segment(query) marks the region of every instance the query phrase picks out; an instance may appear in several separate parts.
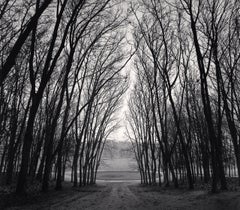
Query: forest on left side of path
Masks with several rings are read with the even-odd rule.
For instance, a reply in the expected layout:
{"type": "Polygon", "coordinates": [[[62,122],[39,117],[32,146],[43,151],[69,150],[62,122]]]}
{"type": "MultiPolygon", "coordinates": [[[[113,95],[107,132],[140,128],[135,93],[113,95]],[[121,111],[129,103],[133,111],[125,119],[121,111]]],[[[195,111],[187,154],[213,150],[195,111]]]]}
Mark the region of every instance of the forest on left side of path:
{"type": "Polygon", "coordinates": [[[56,190],[62,189],[62,184],[66,170],[70,170],[73,186],[78,187],[94,184],[96,180],[96,176],[105,142],[113,131],[118,128],[118,121],[115,113],[120,107],[123,95],[126,91],[129,84],[129,76],[122,71],[132,56],[131,49],[127,50],[123,48],[126,44],[124,27],[128,14],[124,12],[119,0],[89,1],[50,0],[22,1],[8,0],[0,3],[0,95],[0,169],[1,185],[6,186],[8,190],[15,192],[19,195],[30,193],[33,187],[46,193],[53,178],[56,190]]]}

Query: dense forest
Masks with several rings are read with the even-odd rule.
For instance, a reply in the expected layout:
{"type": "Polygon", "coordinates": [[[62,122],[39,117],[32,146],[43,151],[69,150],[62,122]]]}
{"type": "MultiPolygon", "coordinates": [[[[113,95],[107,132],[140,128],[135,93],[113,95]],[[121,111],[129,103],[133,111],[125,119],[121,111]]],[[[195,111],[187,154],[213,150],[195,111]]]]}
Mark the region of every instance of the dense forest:
{"type": "Polygon", "coordinates": [[[240,101],[240,90],[240,2],[236,0],[131,0],[6,0],[0,2],[0,171],[1,183],[8,186],[14,185],[16,193],[20,195],[27,192],[34,183],[39,183],[43,192],[49,191],[49,181],[54,180],[56,190],[61,190],[66,170],[71,170],[71,180],[75,188],[96,183],[97,172],[106,140],[118,127],[118,111],[129,86],[130,92],[126,117],[126,134],[131,143],[137,161],[142,183],[152,185],[159,184],[168,186],[172,183],[177,188],[182,183],[187,183],[189,189],[193,189],[196,182],[210,183],[212,192],[228,189],[227,178],[236,176],[240,185],[240,101]]]}
{"type": "Polygon", "coordinates": [[[227,189],[227,177],[236,176],[240,186],[240,106],[239,102],[240,86],[240,49],[240,2],[236,0],[205,0],[201,1],[189,0],[163,1],[151,0],[142,2],[132,6],[131,11],[135,20],[133,36],[137,52],[134,61],[136,80],[129,103],[128,124],[128,136],[132,142],[143,184],[154,184],[159,180],[159,186],[163,175],[166,186],[172,180],[176,188],[181,183],[187,182],[190,189],[194,189],[194,184],[199,180],[204,183],[211,183],[212,192],[227,189]]]}

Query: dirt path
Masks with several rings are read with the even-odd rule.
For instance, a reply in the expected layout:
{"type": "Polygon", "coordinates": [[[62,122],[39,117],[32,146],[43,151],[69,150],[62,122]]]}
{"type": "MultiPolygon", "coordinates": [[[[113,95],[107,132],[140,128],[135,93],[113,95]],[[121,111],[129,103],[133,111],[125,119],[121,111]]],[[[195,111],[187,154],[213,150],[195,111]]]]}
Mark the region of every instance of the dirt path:
{"type": "Polygon", "coordinates": [[[167,210],[192,210],[209,210],[207,209],[216,210],[238,210],[240,206],[240,192],[227,192],[214,195],[210,195],[203,191],[157,190],[153,188],[141,187],[138,185],[133,183],[115,182],[98,184],[97,186],[72,193],[66,192],[63,194],[48,198],[37,204],[30,205],[12,208],[11,209],[37,210],[38,209],[55,209],[59,210],[63,209],[72,210],[70,209],[91,210],[167,210]]]}
{"type": "MultiPolygon", "coordinates": [[[[93,210],[101,210],[99,209],[108,210],[116,210],[120,209],[124,210],[137,209],[145,209],[143,208],[142,207],[143,203],[135,196],[129,188],[129,184],[127,183],[110,183],[112,184],[107,184],[107,188],[103,191],[100,193],[96,193],[90,196],[83,197],[85,198],[80,200],[79,201],[79,205],[80,209],[93,210]]],[[[72,203],[72,205],[67,207],[69,208],[69,207],[74,209],[78,204],[76,203],[72,203]]]]}
{"type": "Polygon", "coordinates": [[[60,203],[56,205],[51,206],[51,209],[74,209],[95,210],[122,210],[141,209],[145,209],[144,206],[143,202],[137,198],[129,188],[129,183],[108,183],[105,188],[102,188],[102,190],[86,196],[84,197],[66,204],[65,202],[60,203]]]}

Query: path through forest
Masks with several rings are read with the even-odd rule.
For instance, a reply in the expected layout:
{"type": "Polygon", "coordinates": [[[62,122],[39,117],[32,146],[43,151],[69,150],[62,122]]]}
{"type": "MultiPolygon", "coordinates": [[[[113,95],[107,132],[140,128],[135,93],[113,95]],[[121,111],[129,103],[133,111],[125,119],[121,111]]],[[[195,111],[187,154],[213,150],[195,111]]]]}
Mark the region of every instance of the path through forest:
{"type": "Polygon", "coordinates": [[[192,210],[190,209],[199,210],[203,210],[207,209],[216,210],[224,210],[226,209],[231,210],[240,209],[240,192],[229,192],[211,195],[209,195],[206,191],[168,190],[150,187],[142,187],[138,184],[129,182],[108,182],[99,184],[96,186],[89,187],[83,190],[69,193],[69,191],[63,191],[63,193],[58,195],[57,194],[53,197],[46,198],[40,202],[30,205],[11,208],[12,209],[23,209],[27,210],[46,209],[62,209],[99,210],[142,210],[146,209],[151,210],[192,210]]]}

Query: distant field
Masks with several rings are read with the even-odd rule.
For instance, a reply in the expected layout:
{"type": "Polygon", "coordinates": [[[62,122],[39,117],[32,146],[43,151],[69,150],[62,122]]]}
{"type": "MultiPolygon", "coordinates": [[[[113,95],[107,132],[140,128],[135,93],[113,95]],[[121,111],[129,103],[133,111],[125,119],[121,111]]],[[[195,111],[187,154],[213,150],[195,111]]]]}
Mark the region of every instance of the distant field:
{"type": "Polygon", "coordinates": [[[127,181],[140,180],[140,175],[138,171],[137,170],[137,164],[135,160],[136,159],[130,158],[123,158],[125,157],[117,158],[116,157],[111,159],[109,158],[103,158],[97,174],[97,181],[127,181]]]}
{"type": "Polygon", "coordinates": [[[131,158],[111,158],[113,159],[107,158],[103,158],[101,161],[100,168],[99,166],[99,171],[136,171],[137,169],[137,164],[135,159],[131,158]]]}
{"type": "Polygon", "coordinates": [[[140,180],[140,175],[138,171],[98,171],[97,176],[97,182],[98,180],[107,181],[115,181],[120,180],[125,181],[136,180],[140,180]]]}

